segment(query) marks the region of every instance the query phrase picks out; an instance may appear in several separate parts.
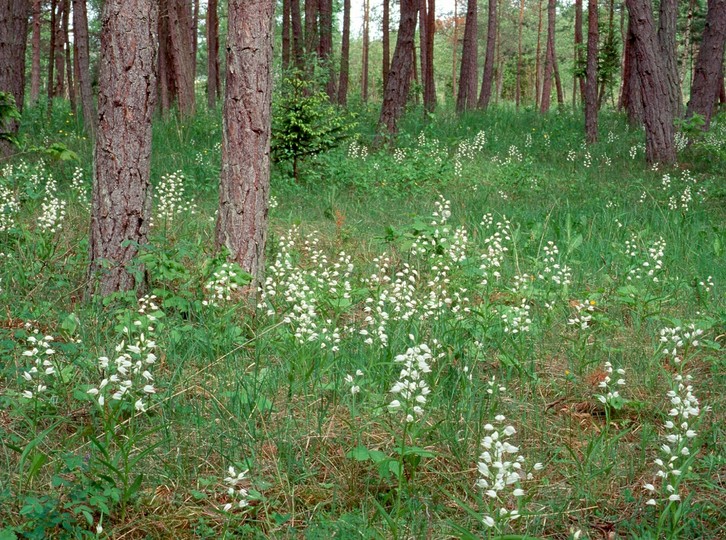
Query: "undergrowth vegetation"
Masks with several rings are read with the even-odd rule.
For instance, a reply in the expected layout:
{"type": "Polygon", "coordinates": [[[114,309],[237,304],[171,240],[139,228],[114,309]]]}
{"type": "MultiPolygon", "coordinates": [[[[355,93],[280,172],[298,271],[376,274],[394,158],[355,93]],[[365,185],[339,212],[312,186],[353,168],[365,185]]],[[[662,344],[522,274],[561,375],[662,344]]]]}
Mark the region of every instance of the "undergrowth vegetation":
{"type": "Polygon", "coordinates": [[[24,118],[38,146],[60,141],[80,157],[75,163],[27,155],[0,164],[0,525],[0,538],[95,537],[142,538],[716,538],[726,536],[724,427],[726,362],[722,349],[726,327],[726,182],[726,123],[720,118],[709,133],[681,143],[679,168],[644,167],[642,132],[628,127],[620,116],[603,114],[601,143],[585,146],[579,116],[564,111],[547,116],[501,109],[458,117],[443,112],[435,120],[411,113],[394,148],[373,148],[373,119],[363,110],[353,136],[341,146],[308,155],[295,182],[283,164],[273,171],[267,270],[253,302],[241,297],[251,278],[213,249],[220,132],[217,113],[157,123],[154,133],[154,211],[150,244],[142,247],[136,271],[148,275],[149,294],[121,294],[103,299],[84,299],[92,160],[90,147],[73,115],[56,105],[49,123],[32,109],[24,118]]]}

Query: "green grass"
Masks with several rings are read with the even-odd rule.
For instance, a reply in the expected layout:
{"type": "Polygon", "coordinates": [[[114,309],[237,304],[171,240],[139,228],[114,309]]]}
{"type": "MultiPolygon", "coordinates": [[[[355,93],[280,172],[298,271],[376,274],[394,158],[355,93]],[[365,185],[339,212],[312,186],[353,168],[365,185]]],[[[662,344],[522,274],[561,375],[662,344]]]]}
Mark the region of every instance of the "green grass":
{"type": "Polygon", "coordinates": [[[581,115],[563,111],[549,115],[500,109],[458,117],[446,110],[427,122],[417,110],[405,117],[397,151],[371,149],[375,115],[361,113],[357,140],[368,156],[352,157],[346,145],[307,163],[300,186],[288,179],[284,167],[274,167],[267,275],[278,294],[260,299],[261,307],[239,299],[211,305],[207,284],[222,264],[213,247],[221,122],[218,114],[201,113],[190,121],[158,121],[154,128],[153,185],[177,170],[185,176],[186,196],[198,209],[156,221],[143,256],[158,303],[157,322],[143,318],[135,294],[85,302],[88,212],[78,199],[87,197],[92,167],[89,143],[68,111],[57,105],[49,121],[39,110],[26,112],[26,137],[37,145],[61,141],[80,156],[79,162],[40,162],[31,154],[6,164],[0,180],[21,204],[13,226],[0,232],[0,441],[0,536],[26,538],[103,536],[133,538],[573,538],[598,538],[613,531],[617,538],[723,538],[725,367],[722,345],[726,320],[724,123],[680,153],[680,168],[654,170],[643,163],[643,134],[612,112],[601,115],[601,143],[584,148],[581,115]],[[510,439],[530,466],[545,466],[522,484],[521,517],[495,532],[481,523],[500,506],[518,507],[510,485],[494,502],[476,485],[485,427],[501,414],[517,430],[510,439]],[[701,409],[677,489],[682,501],[651,507],[643,484],[656,483],[656,500],[668,496],[654,480],[668,431],[669,392],[678,373],[689,375],[701,409]],[[156,392],[145,397],[145,413],[133,409],[141,376],[134,376],[133,398],[100,406],[87,391],[100,384],[99,356],[117,357],[116,344],[133,342],[138,317],[155,338],[157,360],[149,366],[156,392]],[[402,365],[395,357],[424,342],[432,349],[431,371],[422,375],[431,391],[413,423],[389,408],[402,365]],[[46,377],[48,390],[23,398],[30,385],[23,376],[35,357],[23,355],[33,328],[51,336],[57,375],[46,377]],[[661,353],[660,330],[691,324],[704,331],[699,346],[678,349],[685,360],[677,364],[661,353]],[[38,223],[51,174],[68,209],[59,233],[44,232],[38,223]],[[249,506],[227,513],[221,510],[230,500],[224,482],[229,465],[248,473],[240,486],[249,491],[249,506]],[[394,280],[406,266],[416,271],[410,318],[394,320],[405,304],[382,274],[394,280]],[[505,215],[512,223],[499,266],[488,266],[485,285],[481,259],[505,215]],[[599,402],[607,362],[626,371],[619,398],[599,402]],[[527,305],[530,330],[512,334],[502,316],[527,305]],[[383,291],[394,297],[381,305],[388,316],[385,345],[374,335],[381,316],[375,310],[383,291]],[[454,261],[448,253],[458,227],[466,230],[465,258],[454,261]],[[587,329],[568,324],[581,301],[593,306],[587,329]],[[557,265],[570,267],[566,286],[548,278],[557,265]],[[85,194],[71,188],[74,167],[84,169],[85,194]],[[657,240],[665,242],[660,269],[647,253],[657,240]],[[441,199],[451,204],[447,224],[432,215],[441,199]],[[628,279],[639,268],[656,276],[628,279]],[[300,314],[315,313],[313,329],[300,314]],[[549,241],[559,248],[548,263],[549,241]],[[386,256],[387,270],[373,259],[386,256]],[[287,255],[290,267],[274,264],[287,255]],[[636,255],[624,252],[632,240],[636,255]]]}

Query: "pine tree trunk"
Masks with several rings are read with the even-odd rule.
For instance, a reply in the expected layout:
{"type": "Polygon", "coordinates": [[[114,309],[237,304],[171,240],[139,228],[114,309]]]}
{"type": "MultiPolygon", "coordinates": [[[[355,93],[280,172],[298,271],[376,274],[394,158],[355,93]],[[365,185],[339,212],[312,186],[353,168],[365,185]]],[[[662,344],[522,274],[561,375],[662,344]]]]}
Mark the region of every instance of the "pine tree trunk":
{"type": "Polygon", "coordinates": [[[32,36],[32,56],[31,79],[31,86],[30,99],[33,104],[37,103],[40,95],[41,75],[41,65],[40,61],[41,49],[41,28],[42,0],[33,0],[33,6],[32,25],[33,29],[32,36]]]}
{"type": "Polygon", "coordinates": [[[165,0],[168,8],[168,27],[169,33],[167,71],[169,78],[168,86],[173,89],[172,94],[176,100],[179,112],[183,116],[189,116],[193,114],[195,109],[195,97],[193,73],[194,53],[191,41],[191,35],[190,31],[192,18],[191,7],[186,0],[165,0]]]}
{"type": "Polygon", "coordinates": [[[361,92],[361,98],[364,103],[368,102],[369,82],[369,43],[370,5],[370,0],[364,0],[364,13],[363,26],[362,49],[361,92]]]}
{"type": "MultiPolygon", "coordinates": [[[[22,110],[24,104],[25,82],[25,57],[27,38],[29,7],[26,0],[4,0],[0,5],[0,91],[7,92],[13,96],[18,109],[22,110]]],[[[0,130],[13,133],[17,132],[18,127],[17,122],[11,121],[8,125],[0,126],[0,130]]],[[[11,146],[0,140],[0,156],[10,154],[12,150],[11,146]]]]}
{"type": "MultiPolygon", "coordinates": [[[[419,30],[419,47],[420,63],[422,87],[423,90],[423,83],[427,67],[427,29],[428,31],[427,22],[427,0],[419,0],[419,12],[418,16],[419,20],[418,26],[419,30]]],[[[425,95],[424,97],[424,104],[426,104],[425,95]]]]}
{"type": "Polygon", "coordinates": [[[199,13],[200,5],[200,0],[194,0],[191,32],[192,48],[191,57],[192,79],[192,84],[195,84],[197,72],[197,66],[198,36],[199,13]]]}
{"type": "Polygon", "coordinates": [[[76,63],[78,67],[77,77],[83,118],[86,129],[91,135],[95,134],[95,128],[97,120],[93,99],[91,80],[89,53],[88,22],[87,19],[86,0],[73,0],[73,16],[74,38],[74,46],[76,50],[76,63]]]}
{"type": "MultiPolygon", "coordinates": [[[[227,64],[223,121],[222,163],[216,237],[217,245],[228,250],[230,259],[254,276],[257,283],[263,274],[266,237],[267,233],[270,166],[271,105],[272,90],[272,52],[275,0],[229,0],[227,51],[227,64]]],[[[257,289],[251,286],[250,293],[257,289]]]]}
{"type": "Polygon", "coordinates": [[[681,59],[681,66],[679,76],[680,83],[683,84],[685,80],[686,71],[688,68],[688,59],[691,42],[691,37],[693,16],[694,6],[697,0],[689,0],[689,7],[687,13],[683,42],[683,51],[681,59]]]}
{"type": "Polygon", "coordinates": [[[624,47],[624,58],[623,77],[619,108],[625,110],[627,114],[629,122],[633,125],[639,125],[643,123],[644,117],[642,91],[641,82],[637,72],[636,65],[637,59],[635,55],[634,40],[635,39],[630,22],[628,22],[624,47]]]}
{"type": "Polygon", "coordinates": [[[458,15],[457,11],[458,5],[458,0],[454,0],[454,6],[453,19],[454,19],[453,30],[452,63],[452,96],[457,95],[457,65],[458,43],[458,15]]]}
{"type": "Polygon", "coordinates": [[[659,23],[657,35],[664,69],[664,73],[668,91],[668,98],[673,117],[678,118],[682,113],[682,99],[678,69],[676,32],[677,34],[678,0],[660,0],[659,23]]]}
{"type": "Polygon", "coordinates": [[[208,54],[207,63],[207,101],[208,109],[212,110],[216,107],[216,103],[221,90],[220,85],[219,46],[219,29],[218,6],[217,0],[208,0],[206,28],[206,34],[208,54]]]}
{"type": "Polygon", "coordinates": [[[49,114],[52,107],[52,100],[54,96],[54,79],[55,57],[56,45],[55,47],[56,35],[55,29],[56,25],[56,18],[57,4],[56,0],[51,0],[50,7],[50,18],[48,62],[48,75],[46,92],[48,99],[48,108],[49,114]]]}
{"type": "MultiPolygon", "coordinates": [[[[317,54],[319,45],[318,26],[318,15],[319,11],[318,4],[319,0],[305,0],[305,35],[306,51],[308,55],[317,54]]],[[[365,0],[368,2],[371,0],[365,0]]]]}
{"type": "Polygon", "coordinates": [[[349,82],[350,36],[350,20],[351,0],[344,0],[343,13],[343,29],[341,41],[341,49],[340,76],[338,88],[338,104],[346,107],[349,82]]]}
{"type": "Polygon", "coordinates": [[[478,43],[477,36],[478,32],[477,23],[477,0],[468,0],[467,5],[467,11],[463,42],[460,73],[456,107],[458,112],[476,107],[476,94],[478,77],[477,70],[477,48],[478,43]]]}
{"type": "Polygon", "coordinates": [[[485,63],[483,73],[482,84],[478,102],[478,107],[482,109],[486,109],[490,102],[494,68],[495,52],[497,29],[497,0],[489,0],[486,54],[485,63]]]}
{"type": "Polygon", "coordinates": [[[283,70],[287,70],[290,66],[291,50],[291,0],[283,0],[282,5],[283,9],[282,14],[282,26],[281,30],[282,34],[282,66],[283,70]]]}
{"type": "Polygon", "coordinates": [[[428,6],[426,16],[426,42],[425,47],[426,65],[426,69],[423,74],[424,98],[424,107],[426,112],[433,112],[436,106],[436,97],[434,73],[434,50],[435,28],[435,0],[428,0],[428,6]]]}
{"type": "Polygon", "coordinates": [[[558,104],[560,106],[564,105],[564,97],[563,88],[558,65],[558,61],[556,55],[556,49],[553,53],[553,70],[556,87],[556,92],[558,104]]]}
{"type": "Polygon", "coordinates": [[[383,50],[382,69],[383,88],[386,88],[390,66],[390,0],[383,0],[382,25],[382,46],[383,50]]]}
{"type": "Polygon", "coordinates": [[[337,92],[336,87],[336,80],[332,58],[332,41],[333,9],[332,0],[319,0],[320,26],[320,35],[319,54],[321,62],[328,72],[328,77],[326,85],[326,92],[331,102],[335,101],[337,92]]]}
{"type": "Polygon", "coordinates": [[[153,0],[105,0],[101,17],[101,41],[98,108],[99,122],[96,137],[90,240],[89,295],[98,294],[104,295],[136,288],[140,292],[146,285],[132,269],[133,259],[137,253],[138,246],[146,243],[149,226],[151,203],[149,184],[151,148],[151,123],[156,95],[156,83],[154,69],[157,40],[157,2],[153,0]]]}
{"type": "Polygon", "coordinates": [[[169,23],[168,10],[169,12],[168,0],[158,0],[159,9],[158,16],[158,59],[157,72],[158,94],[159,106],[163,115],[166,116],[170,110],[173,90],[170,86],[169,61],[169,23]]]}
{"type": "Polygon", "coordinates": [[[597,99],[598,85],[597,76],[598,44],[599,35],[598,22],[598,4],[597,0],[588,0],[588,31],[587,54],[587,62],[585,88],[585,129],[587,142],[591,144],[597,141],[598,137],[597,99]]]}
{"type": "Polygon", "coordinates": [[[516,108],[519,109],[521,98],[521,87],[522,65],[522,35],[525,0],[520,0],[518,30],[518,44],[517,65],[515,86],[516,84],[515,93],[515,100],[516,108]]]}
{"type": "Polygon", "coordinates": [[[689,118],[696,114],[702,115],[705,121],[704,130],[709,128],[714,109],[720,94],[720,87],[723,71],[724,50],[726,43],[726,0],[709,0],[705,26],[701,46],[695,64],[695,68],[691,90],[691,99],[688,105],[687,114],[689,118]]]}
{"type": "Polygon", "coordinates": [[[541,105],[540,109],[541,113],[545,113],[549,111],[551,99],[552,81],[554,71],[555,49],[555,0],[548,0],[548,25],[545,70],[543,79],[542,90],[541,105]]]}
{"type": "Polygon", "coordinates": [[[65,35],[63,29],[63,22],[68,0],[60,0],[56,16],[56,23],[54,31],[55,35],[55,48],[54,55],[55,65],[54,69],[56,77],[53,92],[54,97],[64,97],[65,91],[65,35]]]}
{"type": "Polygon", "coordinates": [[[62,24],[64,39],[64,52],[66,76],[67,83],[66,92],[67,97],[70,103],[71,111],[75,114],[77,113],[76,106],[76,99],[74,79],[73,75],[72,52],[72,48],[69,37],[69,18],[71,9],[70,0],[66,0],[66,9],[64,10],[62,24]]]}
{"type": "Polygon", "coordinates": [[[669,99],[670,94],[662,60],[650,0],[625,0],[629,13],[629,20],[633,34],[633,47],[636,60],[635,67],[641,83],[643,108],[646,137],[646,159],[648,163],[673,163],[677,160],[674,137],[673,116],[669,99]]]}
{"type": "MultiPolygon", "coordinates": [[[[583,0],[575,0],[575,66],[579,69],[582,63],[583,31],[583,0]]],[[[578,83],[581,99],[584,104],[585,88],[585,78],[580,75],[575,77],[578,83]]],[[[573,104],[575,99],[574,96],[577,92],[573,92],[573,104]]]]}
{"type": "Polygon", "coordinates": [[[378,129],[380,133],[384,131],[393,136],[397,131],[397,123],[405,107],[410,85],[414,52],[414,39],[418,7],[418,0],[401,0],[401,7],[400,20],[397,41],[389,74],[388,83],[385,89],[378,129]]]}
{"type": "Polygon", "coordinates": [[[542,0],[538,0],[537,7],[538,18],[537,33],[537,41],[535,57],[534,86],[535,108],[539,107],[541,64],[541,44],[542,14],[542,0]]]}
{"type": "Polygon", "coordinates": [[[291,15],[292,37],[292,56],[294,59],[296,68],[302,71],[304,68],[304,40],[301,14],[300,7],[300,0],[291,0],[291,15]]]}

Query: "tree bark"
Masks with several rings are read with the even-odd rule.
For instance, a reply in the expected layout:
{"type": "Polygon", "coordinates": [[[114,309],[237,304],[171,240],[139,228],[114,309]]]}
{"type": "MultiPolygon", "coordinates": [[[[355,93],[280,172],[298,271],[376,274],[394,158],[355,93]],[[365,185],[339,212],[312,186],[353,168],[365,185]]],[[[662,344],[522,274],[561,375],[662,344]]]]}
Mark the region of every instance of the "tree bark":
{"type": "Polygon", "coordinates": [[[679,78],[681,85],[685,80],[686,72],[688,68],[688,60],[691,41],[691,37],[694,6],[697,0],[689,0],[689,5],[687,13],[686,22],[684,33],[683,46],[683,50],[681,58],[681,66],[679,74],[679,78]]]}
{"type": "Polygon", "coordinates": [[[428,0],[428,5],[425,24],[426,28],[426,42],[425,47],[426,69],[422,74],[424,90],[424,107],[427,112],[433,112],[436,106],[436,97],[434,71],[434,50],[435,28],[435,0],[428,0]]]}
{"type": "Polygon", "coordinates": [[[292,56],[294,59],[296,68],[299,70],[304,70],[304,39],[302,27],[302,21],[300,7],[300,0],[291,0],[291,15],[292,37],[292,56]]]}
{"type": "Polygon", "coordinates": [[[477,70],[477,55],[478,43],[477,36],[478,32],[477,23],[477,0],[468,0],[467,5],[467,11],[463,42],[457,101],[456,107],[458,112],[476,107],[476,94],[478,77],[477,70]]]}
{"type": "Polygon", "coordinates": [[[69,20],[71,8],[71,0],[66,0],[62,21],[62,28],[64,40],[64,52],[66,76],[67,83],[66,90],[66,95],[69,100],[71,109],[74,114],[76,113],[76,100],[75,87],[74,83],[71,45],[69,37],[69,20]]]}
{"type": "Polygon", "coordinates": [[[320,28],[320,32],[319,55],[321,62],[328,73],[328,77],[326,85],[326,92],[331,102],[334,102],[337,94],[336,87],[336,80],[332,58],[332,41],[333,9],[332,0],[319,0],[320,28]]]}
{"type": "Polygon", "coordinates": [[[383,50],[382,69],[383,88],[385,89],[387,83],[390,66],[390,0],[383,0],[382,25],[382,46],[383,50]]]}
{"type": "Polygon", "coordinates": [[[55,49],[54,53],[55,67],[55,81],[53,93],[54,97],[63,97],[65,92],[65,36],[63,28],[63,22],[66,17],[65,15],[68,0],[60,0],[57,11],[56,18],[56,24],[54,29],[55,39],[55,49]]]}
{"type": "Polygon", "coordinates": [[[22,110],[24,103],[25,81],[25,57],[29,7],[26,0],[4,0],[0,6],[0,91],[7,92],[13,95],[18,109],[22,110]]]}
{"type": "Polygon", "coordinates": [[[368,102],[369,80],[369,44],[370,4],[370,0],[364,0],[363,36],[362,37],[362,55],[361,86],[361,98],[364,103],[368,102]]]}
{"type": "Polygon", "coordinates": [[[585,88],[585,129],[587,142],[591,144],[597,141],[598,137],[597,98],[598,84],[597,77],[598,45],[599,34],[598,25],[598,5],[597,0],[588,0],[588,31],[587,54],[587,62],[585,88]]]}
{"type": "Polygon", "coordinates": [[[676,32],[677,34],[678,0],[660,0],[659,21],[657,36],[660,48],[668,94],[668,99],[674,119],[680,117],[682,113],[682,99],[678,69],[676,32]]]}
{"type": "Polygon", "coordinates": [[[401,0],[400,21],[396,46],[389,74],[388,83],[385,89],[379,124],[379,133],[384,131],[393,136],[397,131],[397,123],[404,110],[409,90],[413,66],[412,64],[414,53],[414,39],[418,6],[418,0],[401,0]]]}
{"type": "Polygon", "coordinates": [[[625,110],[627,114],[629,122],[633,125],[641,125],[644,117],[643,110],[642,91],[640,79],[635,66],[637,61],[635,54],[634,43],[634,36],[630,22],[628,22],[624,47],[624,61],[622,81],[622,87],[619,105],[619,108],[625,110]]]}
{"type": "Polygon", "coordinates": [[[419,28],[419,46],[420,64],[422,88],[423,90],[423,83],[427,66],[427,7],[427,0],[419,0],[418,26],[419,28]]]}
{"type": "Polygon", "coordinates": [[[669,90],[664,71],[650,0],[625,0],[629,13],[629,20],[633,33],[633,47],[636,59],[635,67],[641,83],[645,130],[646,134],[646,159],[648,163],[672,163],[676,161],[676,153],[674,137],[673,116],[669,100],[669,90]]]}
{"type": "Polygon", "coordinates": [[[196,63],[198,47],[198,26],[199,20],[200,0],[193,0],[193,11],[191,31],[192,48],[191,57],[192,79],[192,84],[195,84],[197,72],[197,61],[196,63]]]}
{"type": "Polygon", "coordinates": [[[282,5],[283,9],[282,14],[282,26],[281,30],[282,36],[282,66],[284,71],[290,67],[291,49],[291,0],[283,0],[282,5]]]}
{"type": "Polygon", "coordinates": [[[520,0],[518,30],[518,44],[517,65],[515,86],[516,84],[515,93],[515,100],[516,108],[518,109],[520,105],[521,97],[522,54],[522,35],[525,0],[520,0]]]}
{"type": "Polygon", "coordinates": [[[74,45],[76,56],[78,86],[80,93],[81,109],[86,130],[93,136],[95,133],[95,128],[97,119],[94,106],[91,79],[89,53],[88,22],[87,17],[86,0],[73,0],[73,11],[74,45]]]}
{"type": "Polygon", "coordinates": [[[167,63],[168,86],[173,89],[172,95],[176,100],[179,111],[182,116],[189,116],[193,114],[195,109],[195,98],[193,73],[194,55],[190,32],[192,15],[190,6],[186,0],[164,0],[168,8],[167,15],[169,43],[167,49],[169,56],[167,63]]]}
{"type": "Polygon", "coordinates": [[[155,70],[158,22],[157,2],[153,0],[105,0],[101,17],[101,40],[99,86],[99,120],[96,138],[90,240],[90,259],[88,293],[106,295],[119,291],[145,288],[145,280],[139,280],[131,266],[139,246],[147,242],[151,204],[149,185],[151,149],[151,123],[156,95],[155,70]]]}
{"type": "Polygon", "coordinates": [[[32,57],[31,80],[31,90],[30,95],[31,103],[36,104],[40,96],[41,74],[40,76],[41,68],[40,60],[41,50],[41,28],[42,0],[33,0],[33,12],[32,19],[33,23],[32,42],[32,57]]]}
{"type": "Polygon", "coordinates": [[[705,26],[701,46],[696,60],[690,99],[687,110],[687,117],[692,117],[694,113],[703,116],[705,121],[704,130],[709,128],[714,109],[719,97],[723,66],[724,50],[726,43],[726,0],[709,0],[705,26]]]}
{"type": "Polygon", "coordinates": [[[318,3],[319,0],[305,0],[305,34],[306,52],[309,54],[317,54],[319,44],[318,27],[318,14],[319,10],[318,3]]]}
{"type": "Polygon", "coordinates": [[[342,106],[346,106],[349,81],[350,37],[350,20],[351,0],[344,0],[343,15],[343,29],[341,41],[341,49],[340,76],[338,88],[338,104],[342,106]]]}
{"type": "Polygon", "coordinates": [[[549,111],[551,99],[552,81],[554,71],[555,53],[555,0],[548,0],[548,27],[546,53],[545,68],[542,87],[541,107],[540,109],[541,113],[545,113],[549,111]]]}
{"type": "MultiPolygon", "coordinates": [[[[583,31],[583,0],[575,0],[575,67],[579,70],[582,63],[583,31]]],[[[584,103],[585,89],[585,78],[578,74],[575,78],[578,84],[581,98],[584,103]]],[[[575,101],[575,97],[576,92],[573,91],[573,104],[575,101]]]]}
{"type": "Polygon", "coordinates": [[[216,107],[216,103],[221,90],[220,79],[219,52],[219,29],[218,6],[217,0],[208,0],[206,28],[206,34],[208,54],[207,63],[207,101],[208,109],[212,110],[216,107]]]}
{"type": "Polygon", "coordinates": [[[270,168],[271,99],[272,95],[272,49],[275,0],[229,0],[227,50],[228,55],[223,118],[222,166],[220,178],[220,189],[216,236],[217,245],[228,250],[230,260],[237,263],[259,281],[263,272],[267,230],[270,168]]]}
{"type": "Polygon", "coordinates": [[[458,42],[458,0],[454,0],[454,4],[453,17],[454,21],[453,26],[453,34],[452,57],[452,96],[457,95],[457,64],[458,42]]]}
{"type": "Polygon", "coordinates": [[[541,39],[542,17],[542,0],[538,0],[537,7],[538,18],[536,47],[535,58],[534,85],[535,107],[536,109],[539,105],[540,87],[541,55],[541,39]]]}
{"type": "Polygon", "coordinates": [[[486,46],[486,55],[481,88],[478,104],[478,108],[485,109],[488,107],[491,97],[491,92],[493,79],[497,26],[497,0],[489,0],[488,11],[487,41],[486,46]]]}
{"type": "Polygon", "coordinates": [[[55,30],[56,26],[56,22],[57,0],[51,0],[50,7],[50,28],[49,32],[50,36],[49,40],[48,63],[48,75],[46,93],[47,91],[49,113],[52,107],[52,100],[54,96],[54,76],[56,43],[56,34],[55,30]]]}
{"type": "Polygon", "coordinates": [[[557,100],[559,106],[564,105],[564,97],[563,88],[558,65],[558,61],[556,55],[556,50],[553,50],[553,72],[555,81],[556,89],[557,100]]]}

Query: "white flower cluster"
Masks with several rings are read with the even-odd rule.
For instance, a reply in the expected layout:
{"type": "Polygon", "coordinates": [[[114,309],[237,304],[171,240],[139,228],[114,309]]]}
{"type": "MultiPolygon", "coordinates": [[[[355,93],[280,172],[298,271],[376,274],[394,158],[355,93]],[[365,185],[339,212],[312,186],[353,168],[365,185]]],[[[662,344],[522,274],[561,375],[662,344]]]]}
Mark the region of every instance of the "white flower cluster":
{"type": "Polygon", "coordinates": [[[31,334],[26,340],[30,347],[22,353],[23,356],[32,359],[33,364],[27,369],[23,370],[22,376],[25,381],[31,385],[31,389],[27,389],[22,392],[23,397],[30,399],[34,398],[46,391],[49,380],[57,375],[56,367],[51,360],[57,352],[52,348],[51,343],[55,338],[50,335],[41,335],[38,329],[33,329],[31,334]]]}
{"type": "Polygon", "coordinates": [[[355,371],[355,375],[347,374],[344,379],[345,381],[350,387],[350,391],[351,395],[357,395],[360,391],[360,383],[357,382],[357,379],[363,377],[363,373],[360,369],[355,371]]]}
{"type": "Polygon", "coordinates": [[[51,176],[46,184],[46,194],[41,205],[41,214],[38,220],[38,226],[42,231],[47,232],[54,233],[61,230],[63,220],[66,214],[66,201],[62,200],[57,197],[57,183],[51,176]]]}
{"type": "Polygon", "coordinates": [[[624,377],[626,371],[622,368],[614,369],[610,362],[606,362],[604,366],[606,374],[602,381],[598,382],[598,387],[602,389],[605,394],[595,395],[599,401],[604,404],[612,404],[614,400],[619,399],[620,395],[617,388],[626,384],[624,377]],[[613,381],[613,377],[617,377],[615,381],[613,381]]]}
{"type": "Polygon", "coordinates": [[[396,148],[393,155],[393,158],[396,163],[401,164],[405,161],[406,157],[406,153],[404,149],[400,148],[396,148]]]}
{"type": "Polygon", "coordinates": [[[156,297],[152,295],[139,299],[139,316],[130,327],[123,326],[121,342],[114,348],[118,355],[113,361],[106,356],[99,357],[98,362],[103,378],[98,386],[90,388],[87,393],[95,398],[102,408],[108,399],[119,402],[124,401],[133,402],[135,410],[144,413],[150,395],[157,393],[153,383],[153,377],[149,370],[157,361],[157,345],[152,338],[155,330],[153,324],[157,319],[159,309],[155,302],[156,297]]]}
{"type": "Polygon", "coordinates": [[[473,160],[478,153],[483,149],[487,142],[487,137],[485,131],[479,131],[473,139],[461,141],[457,147],[454,157],[454,171],[456,177],[461,177],[463,170],[463,159],[473,160]]]}
{"type": "Polygon", "coordinates": [[[700,344],[699,338],[703,335],[703,330],[698,328],[693,324],[689,324],[685,329],[680,326],[674,327],[667,327],[660,330],[660,348],[663,355],[671,357],[675,364],[680,364],[692,347],[698,347],[700,344]]]}
{"type": "MultiPolygon", "coordinates": [[[[675,375],[674,380],[674,386],[667,394],[672,407],[667,414],[673,419],[667,421],[665,425],[667,432],[664,443],[660,447],[662,457],[654,460],[658,468],[656,475],[663,482],[665,502],[674,502],[681,501],[681,496],[678,490],[685,469],[688,465],[693,453],[689,447],[698,433],[692,428],[694,421],[700,414],[700,403],[693,393],[690,376],[675,375]]],[[[646,491],[654,495],[657,489],[653,483],[648,483],[643,486],[646,491]]],[[[659,503],[654,496],[645,503],[654,506],[659,503]]]]}
{"type": "Polygon", "coordinates": [[[556,285],[564,287],[571,284],[572,274],[571,268],[565,264],[560,264],[560,252],[558,247],[553,241],[549,241],[543,247],[544,256],[541,264],[544,266],[539,273],[537,277],[541,280],[550,281],[556,285]]]}
{"type": "MultiPolygon", "coordinates": [[[[517,499],[525,496],[525,491],[520,484],[524,481],[533,479],[533,474],[524,470],[525,457],[519,453],[519,448],[510,443],[509,439],[516,433],[516,429],[510,425],[502,426],[507,419],[502,415],[496,415],[495,422],[501,427],[496,427],[491,424],[485,424],[484,429],[487,433],[481,441],[482,450],[477,467],[480,476],[475,485],[484,490],[486,495],[494,501],[501,503],[500,508],[483,517],[483,523],[488,527],[493,527],[498,524],[502,524],[520,517],[519,509],[508,505],[508,494],[517,499]]],[[[536,472],[543,469],[542,463],[537,463],[532,467],[536,472]]]]}
{"type": "Polygon", "coordinates": [[[15,226],[15,218],[20,209],[20,205],[13,192],[10,188],[0,183],[0,232],[5,231],[15,226]]]}
{"type": "Polygon", "coordinates": [[[515,305],[507,306],[503,306],[499,308],[500,316],[503,323],[503,329],[506,334],[516,335],[521,332],[525,333],[529,332],[532,321],[529,313],[531,308],[527,299],[523,298],[519,306],[515,305]]]}
{"type": "Polygon", "coordinates": [[[391,393],[395,394],[400,397],[389,402],[388,408],[392,412],[401,411],[407,423],[413,422],[416,416],[421,416],[425,413],[423,407],[426,403],[430,389],[423,376],[431,371],[429,363],[433,358],[431,351],[425,343],[409,348],[406,352],[395,357],[395,362],[403,364],[398,380],[391,389],[391,393]]]}
{"type": "Polygon", "coordinates": [[[71,189],[75,196],[76,200],[81,207],[87,210],[90,208],[90,204],[88,188],[84,180],[84,176],[83,169],[76,167],[73,174],[71,182],[71,189]]]}
{"type": "Polygon", "coordinates": [[[349,146],[348,151],[348,157],[351,159],[360,159],[364,161],[368,158],[368,148],[361,144],[356,141],[352,141],[349,146]]]}
{"type": "Polygon", "coordinates": [[[589,324],[592,319],[591,313],[593,313],[595,308],[595,302],[590,300],[584,301],[575,301],[572,305],[576,311],[572,318],[568,318],[568,325],[575,326],[579,326],[580,329],[584,330],[589,328],[589,324]]]}
{"type": "MultiPolygon", "coordinates": [[[[481,258],[480,269],[483,276],[482,281],[482,285],[487,285],[491,276],[498,280],[501,278],[501,268],[504,262],[505,256],[509,249],[508,245],[512,242],[511,222],[503,215],[502,219],[496,223],[495,230],[492,234],[484,239],[485,251],[480,257],[481,258]]],[[[490,214],[483,217],[482,226],[490,227],[493,220],[490,214]]]]}
{"type": "Polygon", "coordinates": [[[223,263],[219,269],[213,273],[211,277],[205,285],[204,289],[209,295],[208,299],[202,301],[203,306],[219,306],[232,300],[234,292],[239,289],[238,274],[236,269],[236,265],[229,263],[223,263]]]}
{"type": "Polygon", "coordinates": [[[637,235],[633,234],[629,240],[626,240],[625,247],[625,252],[630,258],[633,265],[629,271],[627,277],[628,281],[649,279],[656,283],[660,282],[660,274],[663,269],[663,258],[666,247],[666,242],[662,237],[653,241],[647,248],[647,253],[639,248],[637,235]]]}
{"type": "Polygon", "coordinates": [[[177,172],[165,175],[162,175],[160,184],[157,189],[159,198],[159,203],[157,209],[157,216],[159,220],[171,223],[175,217],[185,213],[192,214],[196,213],[196,204],[190,202],[185,199],[185,190],[184,183],[185,179],[181,170],[177,172]]]}
{"type": "Polygon", "coordinates": [[[244,486],[247,482],[246,476],[249,470],[247,470],[237,473],[234,467],[230,466],[228,469],[229,476],[224,478],[224,482],[227,486],[227,492],[228,496],[235,499],[235,503],[226,503],[223,510],[228,513],[234,507],[242,509],[248,506],[249,491],[244,486]]]}

